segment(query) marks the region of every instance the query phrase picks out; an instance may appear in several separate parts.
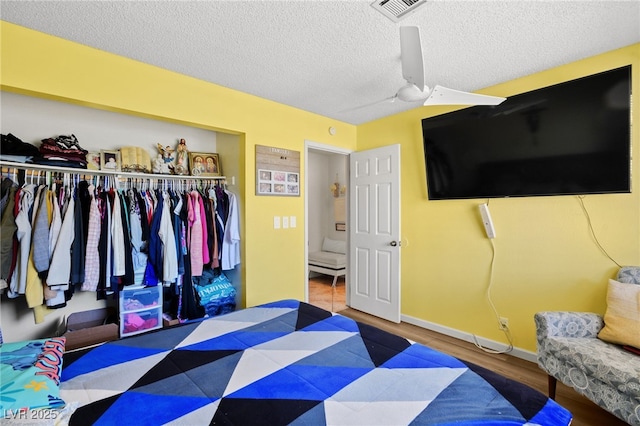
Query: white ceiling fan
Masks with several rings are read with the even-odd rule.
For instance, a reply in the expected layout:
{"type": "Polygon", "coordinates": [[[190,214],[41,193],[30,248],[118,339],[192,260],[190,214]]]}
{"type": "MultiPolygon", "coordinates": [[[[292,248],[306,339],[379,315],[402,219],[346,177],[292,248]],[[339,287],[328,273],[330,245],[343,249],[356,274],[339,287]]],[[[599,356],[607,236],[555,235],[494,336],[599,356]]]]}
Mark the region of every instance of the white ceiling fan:
{"type": "Polygon", "coordinates": [[[425,86],[424,66],[421,43],[419,28],[415,26],[400,26],[400,31],[402,74],[407,84],[400,88],[395,95],[383,100],[356,108],[359,109],[379,103],[389,101],[393,102],[397,99],[406,102],[423,102],[424,106],[431,105],[498,105],[506,100],[506,98],[460,91],[436,85],[432,88],[425,86]]]}

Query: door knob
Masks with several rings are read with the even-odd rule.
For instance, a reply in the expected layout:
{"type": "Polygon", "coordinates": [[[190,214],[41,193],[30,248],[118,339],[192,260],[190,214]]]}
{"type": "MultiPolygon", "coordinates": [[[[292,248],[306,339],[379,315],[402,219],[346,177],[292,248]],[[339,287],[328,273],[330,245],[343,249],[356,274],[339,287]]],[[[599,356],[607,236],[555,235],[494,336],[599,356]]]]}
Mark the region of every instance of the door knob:
{"type": "Polygon", "coordinates": [[[395,247],[399,245],[400,245],[400,243],[396,241],[391,241],[390,244],[390,246],[395,247]]]}

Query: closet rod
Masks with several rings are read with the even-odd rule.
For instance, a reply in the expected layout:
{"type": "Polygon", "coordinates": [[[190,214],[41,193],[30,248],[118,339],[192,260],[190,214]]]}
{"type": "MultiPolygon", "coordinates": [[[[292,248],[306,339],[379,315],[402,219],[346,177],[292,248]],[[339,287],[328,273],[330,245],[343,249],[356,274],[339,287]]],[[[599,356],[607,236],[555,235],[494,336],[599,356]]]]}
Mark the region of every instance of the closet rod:
{"type": "Polygon", "coordinates": [[[216,180],[225,181],[227,177],[221,176],[201,176],[181,175],[159,174],[143,173],[103,170],[81,169],[83,168],[62,167],[25,163],[20,163],[0,160],[0,167],[5,168],[3,167],[27,170],[37,170],[54,172],[59,173],[64,173],[88,175],[100,175],[113,176],[121,178],[165,179],[182,180],[216,180]]]}

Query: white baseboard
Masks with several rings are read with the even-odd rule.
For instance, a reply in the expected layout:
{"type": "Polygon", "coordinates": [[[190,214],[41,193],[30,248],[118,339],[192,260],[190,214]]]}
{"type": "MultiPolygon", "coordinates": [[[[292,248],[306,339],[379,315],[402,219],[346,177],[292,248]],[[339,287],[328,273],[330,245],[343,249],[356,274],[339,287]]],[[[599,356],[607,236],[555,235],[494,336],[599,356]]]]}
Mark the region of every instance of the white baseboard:
{"type": "MultiPolygon", "coordinates": [[[[473,335],[469,333],[420,319],[405,315],[401,315],[401,321],[443,334],[452,337],[468,342],[474,343],[473,335]]],[[[514,347],[508,354],[537,364],[537,357],[536,353],[519,348],[514,347]]],[[[507,349],[508,345],[503,343],[476,336],[476,341],[481,345],[486,348],[499,351],[507,349]]]]}

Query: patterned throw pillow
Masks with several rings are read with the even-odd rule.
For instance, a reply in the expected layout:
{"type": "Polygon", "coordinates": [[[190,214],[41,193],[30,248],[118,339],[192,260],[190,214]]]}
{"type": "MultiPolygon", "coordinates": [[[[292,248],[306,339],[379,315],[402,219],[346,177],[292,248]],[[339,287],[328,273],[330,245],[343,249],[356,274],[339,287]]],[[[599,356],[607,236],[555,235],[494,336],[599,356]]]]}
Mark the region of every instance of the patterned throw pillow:
{"type": "Polygon", "coordinates": [[[0,412],[6,413],[10,410],[14,412],[21,409],[60,408],[66,404],[59,396],[60,377],[62,370],[62,359],[64,352],[66,339],[63,337],[0,344],[0,376],[2,380],[0,384],[0,412]]]}
{"type": "Polygon", "coordinates": [[[604,321],[605,325],[598,335],[600,339],[612,343],[640,348],[640,285],[634,284],[623,283],[613,280],[609,280],[609,285],[607,295],[607,308],[604,317],[604,321]]]}

